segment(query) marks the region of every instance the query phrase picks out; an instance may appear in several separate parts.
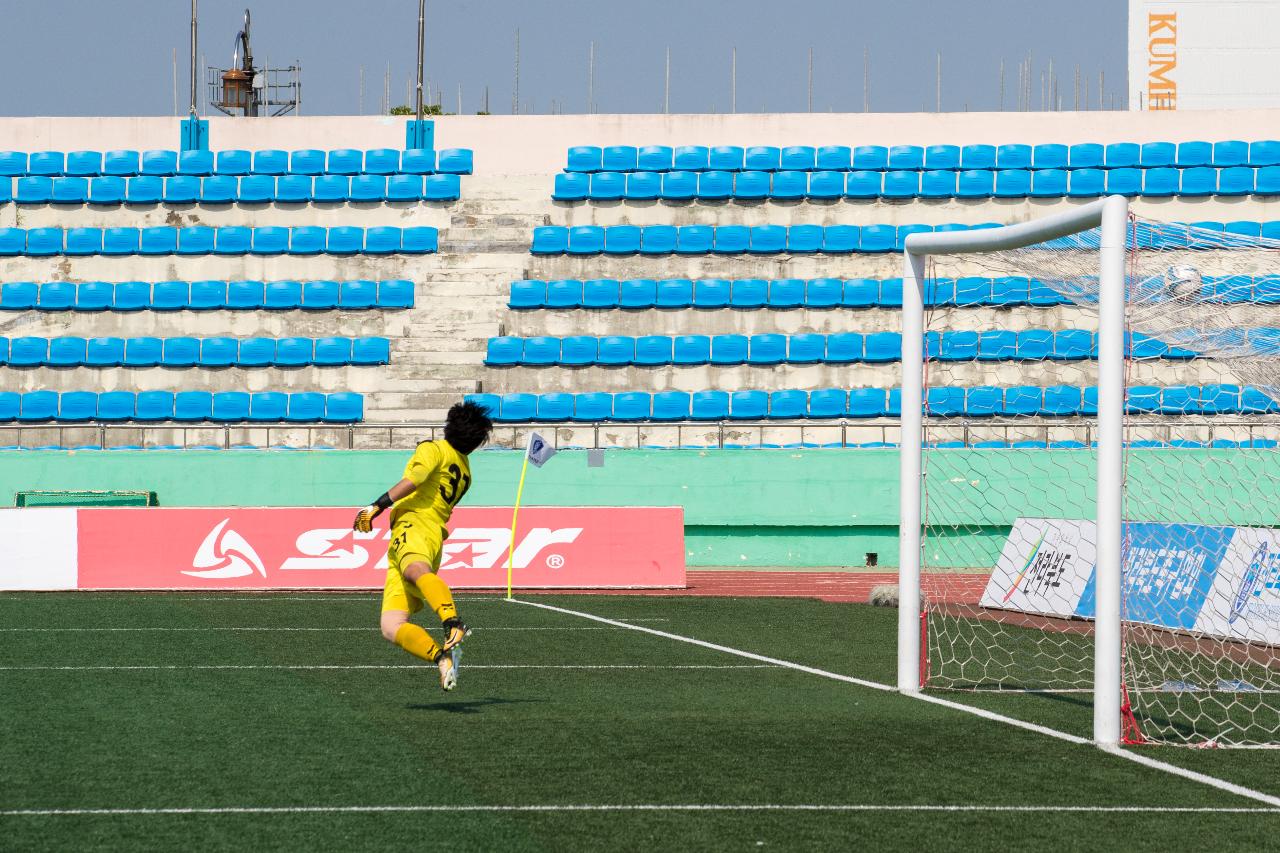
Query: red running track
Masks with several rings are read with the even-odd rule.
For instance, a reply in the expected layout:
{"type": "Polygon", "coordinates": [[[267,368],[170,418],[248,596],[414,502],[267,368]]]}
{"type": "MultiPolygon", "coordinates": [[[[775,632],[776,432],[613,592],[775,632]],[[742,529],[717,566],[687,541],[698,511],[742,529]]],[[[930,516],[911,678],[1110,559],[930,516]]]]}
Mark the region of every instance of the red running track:
{"type": "MultiPolygon", "coordinates": [[[[867,603],[872,589],[880,585],[897,583],[897,573],[761,571],[688,571],[686,589],[614,590],[522,590],[520,594],[627,594],[657,596],[758,597],[807,597],[832,602],[850,602],[867,603]]],[[[923,575],[922,584],[926,597],[933,601],[957,604],[977,604],[989,577],[984,574],[927,574],[923,575]]]]}

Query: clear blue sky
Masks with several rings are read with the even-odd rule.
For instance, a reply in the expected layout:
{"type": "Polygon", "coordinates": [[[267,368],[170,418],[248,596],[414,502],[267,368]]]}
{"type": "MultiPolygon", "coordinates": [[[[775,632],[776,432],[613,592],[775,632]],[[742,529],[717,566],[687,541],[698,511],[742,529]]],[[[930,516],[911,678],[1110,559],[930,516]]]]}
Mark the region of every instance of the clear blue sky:
{"type": "MultiPolygon", "coordinates": [[[[1006,64],[1006,109],[1016,104],[1018,66],[1030,52],[1034,58],[1033,108],[1040,106],[1040,77],[1052,59],[1065,109],[1073,107],[1075,65],[1089,82],[1090,106],[1096,105],[1099,71],[1105,72],[1107,92],[1119,103],[1125,89],[1126,8],[1125,0],[895,0],[650,0],[623,3],[601,0],[433,0],[427,4],[427,77],[453,112],[461,84],[464,112],[475,112],[488,86],[491,112],[508,113],[512,109],[515,31],[520,30],[520,99],[522,112],[586,112],[589,44],[596,42],[595,112],[661,112],[665,50],[671,49],[671,112],[730,111],[730,51],[737,47],[737,110],[741,112],[793,112],[807,109],[809,48],[813,48],[814,110],[861,111],[863,107],[863,50],[870,49],[871,109],[878,111],[934,110],[937,52],[942,51],[943,111],[997,109],[1001,59],[1006,64]]],[[[187,106],[188,4],[182,0],[5,0],[0,31],[0,115],[167,115],[173,110],[172,50],[177,47],[180,110],[187,106]]],[[[410,0],[200,0],[200,49],[210,65],[227,66],[245,5],[252,6],[254,57],[274,66],[302,62],[305,114],[355,114],[360,111],[360,68],[365,68],[364,113],[376,113],[381,105],[384,74],[390,64],[392,105],[409,102],[405,87],[415,70],[417,1],[410,0]]]]}

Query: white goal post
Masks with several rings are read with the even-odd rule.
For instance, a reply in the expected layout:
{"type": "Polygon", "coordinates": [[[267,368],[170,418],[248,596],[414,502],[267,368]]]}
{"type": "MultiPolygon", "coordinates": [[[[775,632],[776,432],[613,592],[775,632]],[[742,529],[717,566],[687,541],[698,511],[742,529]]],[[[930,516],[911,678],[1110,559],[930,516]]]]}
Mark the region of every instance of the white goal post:
{"type": "Polygon", "coordinates": [[[926,264],[930,256],[1007,251],[1099,228],[1098,263],[1098,357],[1096,547],[1097,571],[1093,674],[1094,741],[1102,745],[1116,745],[1121,740],[1122,673],[1121,623],[1125,380],[1125,292],[1128,201],[1122,196],[1111,196],[1038,220],[996,228],[910,234],[905,241],[903,273],[900,475],[900,555],[898,645],[898,689],[906,694],[920,691],[922,683],[922,602],[921,589],[924,402],[926,264]]]}

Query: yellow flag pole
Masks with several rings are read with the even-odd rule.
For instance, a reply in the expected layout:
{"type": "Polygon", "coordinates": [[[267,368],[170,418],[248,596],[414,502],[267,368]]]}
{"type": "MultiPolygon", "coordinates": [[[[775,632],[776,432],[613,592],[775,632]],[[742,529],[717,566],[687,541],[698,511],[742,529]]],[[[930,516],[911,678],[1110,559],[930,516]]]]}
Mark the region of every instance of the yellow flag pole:
{"type": "Polygon", "coordinates": [[[528,451],[526,451],[522,466],[512,518],[511,539],[509,547],[507,570],[507,599],[512,600],[512,578],[514,547],[516,540],[516,530],[518,514],[529,461],[528,451]]]}

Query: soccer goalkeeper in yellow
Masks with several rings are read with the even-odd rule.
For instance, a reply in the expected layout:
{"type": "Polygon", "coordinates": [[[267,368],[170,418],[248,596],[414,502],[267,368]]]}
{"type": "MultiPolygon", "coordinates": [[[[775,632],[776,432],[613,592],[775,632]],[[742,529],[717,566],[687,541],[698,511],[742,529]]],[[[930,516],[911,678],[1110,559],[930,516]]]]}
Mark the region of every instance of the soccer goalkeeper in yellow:
{"type": "Polygon", "coordinates": [[[383,637],[412,654],[438,665],[442,689],[450,691],[456,688],[459,646],[471,630],[460,620],[449,588],[438,576],[447,523],[455,506],[459,503],[472,483],[468,455],[486,442],[493,427],[487,409],[469,401],[454,405],[448,412],[443,440],[421,442],[404,470],[403,479],[356,515],[354,530],[371,532],[373,520],[385,510],[391,508],[391,537],[380,624],[383,637]],[[442,621],[445,642],[439,646],[423,628],[410,622],[408,618],[422,608],[425,601],[442,621]]]}

